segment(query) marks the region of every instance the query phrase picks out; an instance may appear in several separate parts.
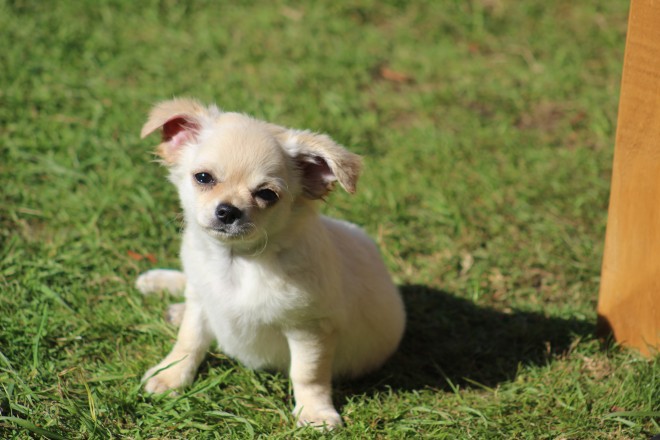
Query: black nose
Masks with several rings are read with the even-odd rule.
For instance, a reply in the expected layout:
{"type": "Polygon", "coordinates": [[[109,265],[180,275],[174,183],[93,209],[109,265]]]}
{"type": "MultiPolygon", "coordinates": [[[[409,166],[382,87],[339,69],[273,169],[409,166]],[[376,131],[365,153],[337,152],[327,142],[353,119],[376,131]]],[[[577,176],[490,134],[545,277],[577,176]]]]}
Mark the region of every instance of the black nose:
{"type": "Polygon", "coordinates": [[[222,223],[226,225],[232,224],[242,216],[241,210],[234,206],[230,204],[223,203],[218,205],[215,212],[216,218],[222,223]]]}

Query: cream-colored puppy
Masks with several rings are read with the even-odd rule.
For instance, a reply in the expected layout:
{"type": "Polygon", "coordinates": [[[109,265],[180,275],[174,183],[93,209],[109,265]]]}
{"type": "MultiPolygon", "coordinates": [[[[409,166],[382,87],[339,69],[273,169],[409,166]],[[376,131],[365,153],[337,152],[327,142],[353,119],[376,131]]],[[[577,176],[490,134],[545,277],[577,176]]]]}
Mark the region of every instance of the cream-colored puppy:
{"type": "Polygon", "coordinates": [[[402,300],[373,242],[356,225],[318,215],[318,201],[327,195],[336,180],[349,192],[354,193],[362,160],[324,135],[290,129],[263,122],[241,114],[220,112],[215,106],[205,107],[193,100],[177,99],[156,105],[142,131],[142,137],[160,129],[163,138],[157,152],[170,170],[170,179],[178,189],[185,219],[181,256],[184,271],[153,270],[139,276],[136,286],[145,293],[160,289],[174,291],[185,286],[185,299],[177,342],[163,361],[145,374],[147,392],[159,393],[189,385],[212,341],[216,340],[221,350],[250,367],[282,370],[290,374],[296,403],[294,412],[299,424],[334,427],[343,423],[332,402],[331,381],[333,376],[354,377],[379,367],[396,349],[404,332],[405,314],[402,300]]]}

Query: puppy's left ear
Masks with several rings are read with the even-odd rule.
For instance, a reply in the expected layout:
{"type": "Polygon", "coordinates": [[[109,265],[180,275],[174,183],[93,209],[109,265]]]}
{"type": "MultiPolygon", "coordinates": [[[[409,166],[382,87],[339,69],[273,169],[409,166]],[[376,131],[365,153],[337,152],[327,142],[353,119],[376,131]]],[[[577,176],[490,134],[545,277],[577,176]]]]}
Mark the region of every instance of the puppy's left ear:
{"type": "Polygon", "coordinates": [[[361,157],[349,151],[335,142],[327,135],[313,133],[308,131],[286,130],[283,134],[285,138],[283,145],[288,154],[295,159],[302,173],[303,188],[305,196],[311,199],[320,199],[327,195],[332,189],[336,180],[349,193],[355,193],[358,178],[362,167],[362,161],[361,157]]]}

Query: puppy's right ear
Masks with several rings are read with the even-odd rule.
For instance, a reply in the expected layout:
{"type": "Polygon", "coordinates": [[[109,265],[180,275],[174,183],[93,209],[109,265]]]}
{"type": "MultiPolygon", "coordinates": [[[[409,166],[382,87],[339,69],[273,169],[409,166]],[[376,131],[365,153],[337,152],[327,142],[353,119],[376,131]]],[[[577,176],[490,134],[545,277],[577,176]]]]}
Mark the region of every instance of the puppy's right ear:
{"type": "Polygon", "coordinates": [[[204,117],[208,115],[208,110],[197,101],[190,99],[176,99],[158,103],[151,111],[148,119],[141,131],[141,138],[144,138],[156,130],[161,128],[162,141],[156,152],[168,166],[176,162],[182,147],[189,142],[194,141],[198,134],[204,117]]]}

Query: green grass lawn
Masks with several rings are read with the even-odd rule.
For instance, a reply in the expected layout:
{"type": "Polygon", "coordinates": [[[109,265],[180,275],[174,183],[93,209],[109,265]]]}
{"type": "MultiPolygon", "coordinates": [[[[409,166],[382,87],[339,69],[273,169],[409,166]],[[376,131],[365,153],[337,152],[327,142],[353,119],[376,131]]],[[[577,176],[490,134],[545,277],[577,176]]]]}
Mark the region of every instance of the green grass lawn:
{"type": "Polygon", "coordinates": [[[620,349],[604,350],[593,335],[628,8],[627,0],[535,0],[291,2],[76,1],[0,1],[0,438],[346,438],[604,439],[647,438],[660,432],[660,363],[620,349]],[[360,224],[377,240],[406,301],[409,326],[400,350],[382,370],[359,381],[336,383],[335,399],[347,426],[331,435],[294,428],[289,381],[282,375],[251,371],[217,351],[208,355],[193,386],[178,397],[149,397],[140,390],[139,378],[169,350],[177,331],[163,321],[163,310],[174,299],[164,296],[142,297],[132,285],[138,273],[153,267],[177,267],[181,220],[176,194],[151,154],[155,140],[139,140],[139,130],[152,103],[175,96],[189,96],[285,125],[325,132],[365,158],[366,167],[356,196],[335,192],[323,211],[360,224]]]}

